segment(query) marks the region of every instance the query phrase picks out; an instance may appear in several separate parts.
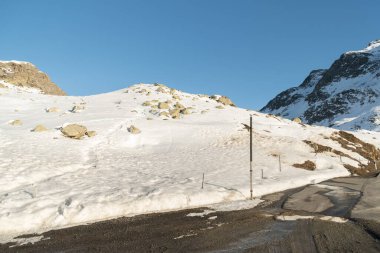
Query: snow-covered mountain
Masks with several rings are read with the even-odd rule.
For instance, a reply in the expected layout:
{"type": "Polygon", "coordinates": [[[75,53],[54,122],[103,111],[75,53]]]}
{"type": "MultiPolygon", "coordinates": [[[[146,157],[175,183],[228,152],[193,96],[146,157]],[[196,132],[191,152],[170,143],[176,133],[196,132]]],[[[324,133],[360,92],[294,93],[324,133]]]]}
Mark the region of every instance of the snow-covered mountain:
{"type": "MultiPolygon", "coordinates": [[[[249,196],[249,134],[246,126],[249,122],[249,116],[253,115],[253,163],[254,167],[253,194],[257,196],[341,176],[367,173],[375,169],[373,160],[380,159],[380,152],[375,146],[365,143],[351,134],[324,127],[310,126],[293,122],[289,120],[236,107],[225,97],[190,94],[161,85],[139,84],[110,93],[84,97],[45,95],[35,88],[16,86],[3,80],[4,87],[0,88],[0,237],[40,231],[116,217],[208,205],[214,203],[248,200],[249,196]],[[78,139],[65,137],[63,129],[74,123],[86,127],[89,132],[78,139]],[[201,189],[203,173],[206,181],[201,189]]],[[[354,133],[368,143],[380,144],[376,132],[354,133]]]]}
{"type": "Polygon", "coordinates": [[[327,69],[313,70],[301,85],[282,92],[269,102],[261,111],[265,113],[269,113],[288,118],[293,118],[298,117],[310,124],[315,124],[334,127],[340,129],[350,130],[363,129],[380,131],[380,39],[370,43],[365,49],[357,51],[352,51],[345,53],[327,69]]]}

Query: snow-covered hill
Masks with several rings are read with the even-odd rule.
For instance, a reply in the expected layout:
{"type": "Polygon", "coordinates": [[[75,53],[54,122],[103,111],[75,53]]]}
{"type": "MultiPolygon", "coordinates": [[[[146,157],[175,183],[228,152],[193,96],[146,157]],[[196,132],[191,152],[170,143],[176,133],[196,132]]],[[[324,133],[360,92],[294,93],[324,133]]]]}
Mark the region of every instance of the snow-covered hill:
{"type": "MultiPolygon", "coordinates": [[[[34,89],[19,87],[3,82],[6,87],[0,89],[0,235],[4,236],[38,231],[84,223],[120,216],[179,209],[249,198],[249,133],[244,125],[249,123],[249,114],[253,114],[254,132],[253,138],[254,182],[253,188],[255,196],[295,187],[353,173],[365,173],[375,168],[372,159],[379,159],[379,152],[374,146],[364,143],[350,135],[329,128],[304,125],[285,119],[227,105],[229,99],[190,94],[159,85],[140,84],[118,91],[94,96],[82,97],[45,95],[34,89]],[[60,128],[71,123],[81,124],[98,133],[93,137],[84,137],[78,140],[65,137],[60,128]],[[30,131],[41,123],[48,131],[30,131]],[[131,124],[139,129],[141,133],[130,133],[131,124]],[[201,189],[203,172],[205,176],[204,189],[201,189]]],[[[364,131],[360,136],[370,142],[378,142],[376,134],[364,131]]]]}
{"type": "Polygon", "coordinates": [[[329,69],[313,70],[300,86],[292,88],[282,92],[269,102],[261,111],[266,113],[270,113],[288,118],[298,117],[308,123],[334,127],[339,129],[350,130],[362,129],[380,131],[380,40],[371,42],[364,50],[347,52],[334,62],[329,69]]]}

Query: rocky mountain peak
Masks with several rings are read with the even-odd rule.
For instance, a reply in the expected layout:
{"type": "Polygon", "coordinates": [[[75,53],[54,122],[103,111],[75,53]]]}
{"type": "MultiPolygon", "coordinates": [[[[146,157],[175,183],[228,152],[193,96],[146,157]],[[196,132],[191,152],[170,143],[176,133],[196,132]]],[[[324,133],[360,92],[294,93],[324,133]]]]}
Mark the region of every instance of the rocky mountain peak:
{"type": "Polygon", "coordinates": [[[50,79],[47,74],[44,73],[31,63],[27,62],[13,61],[0,61],[0,81],[3,81],[7,83],[22,87],[27,87],[36,88],[42,91],[43,93],[53,95],[66,95],[66,93],[55,84],[50,79]]]}
{"type": "Polygon", "coordinates": [[[380,39],[372,42],[365,48],[361,50],[347,52],[343,54],[327,69],[313,70],[299,87],[294,87],[282,92],[269,102],[261,111],[278,115],[290,118],[298,117],[310,124],[317,124],[336,127],[343,129],[351,130],[364,128],[372,130],[380,128],[380,39]]]}

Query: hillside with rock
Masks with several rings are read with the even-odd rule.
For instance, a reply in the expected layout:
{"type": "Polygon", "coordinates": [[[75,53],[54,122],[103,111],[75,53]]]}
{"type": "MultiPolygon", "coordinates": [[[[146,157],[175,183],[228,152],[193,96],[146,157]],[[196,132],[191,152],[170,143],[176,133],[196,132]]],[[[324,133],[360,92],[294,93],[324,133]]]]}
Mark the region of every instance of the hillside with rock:
{"type": "Polygon", "coordinates": [[[39,70],[36,66],[28,62],[10,61],[0,61],[0,87],[7,87],[7,84],[11,84],[16,86],[23,87],[34,88],[40,90],[42,93],[52,95],[58,95],[62,96],[67,94],[54,83],[49,79],[48,75],[39,70]]]}
{"type": "Polygon", "coordinates": [[[340,176],[365,175],[375,172],[378,168],[380,136],[373,132],[348,133],[325,127],[310,126],[302,123],[237,107],[229,98],[219,95],[190,94],[159,84],[137,84],[121,90],[92,96],[46,96],[32,88],[7,84],[7,88],[0,88],[0,225],[0,241],[7,237],[97,221],[117,217],[203,206],[214,203],[246,200],[250,198],[249,171],[249,117],[253,117],[253,196],[258,197],[270,193],[314,183],[340,176]]]}
{"type": "Polygon", "coordinates": [[[294,87],[284,91],[279,94],[264,107],[261,112],[274,114],[291,119],[297,117],[307,123],[328,126],[345,130],[355,130],[362,129],[380,131],[380,39],[370,43],[365,49],[357,51],[351,51],[343,54],[333,63],[329,69],[325,69],[313,70],[305,80],[298,87],[294,87]]]}

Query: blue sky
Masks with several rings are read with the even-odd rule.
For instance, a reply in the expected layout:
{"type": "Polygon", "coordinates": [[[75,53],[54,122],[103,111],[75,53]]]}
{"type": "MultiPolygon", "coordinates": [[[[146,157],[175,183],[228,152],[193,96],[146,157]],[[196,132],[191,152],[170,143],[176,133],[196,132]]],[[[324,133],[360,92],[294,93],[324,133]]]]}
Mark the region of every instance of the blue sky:
{"type": "Polygon", "coordinates": [[[296,0],[278,1],[264,0],[137,0],[133,1],[89,0],[0,0],[0,59],[31,61],[50,76],[52,80],[71,95],[88,95],[116,90],[138,82],[151,83],[158,82],[190,93],[221,94],[229,96],[238,106],[255,109],[259,109],[278,92],[301,83],[311,70],[329,67],[342,52],[364,48],[371,40],[380,39],[378,16],[380,1],[376,0],[324,0],[312,1],[296,0]]]}

